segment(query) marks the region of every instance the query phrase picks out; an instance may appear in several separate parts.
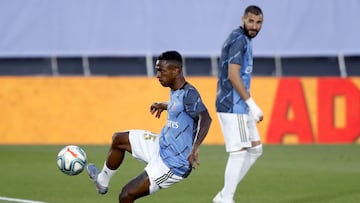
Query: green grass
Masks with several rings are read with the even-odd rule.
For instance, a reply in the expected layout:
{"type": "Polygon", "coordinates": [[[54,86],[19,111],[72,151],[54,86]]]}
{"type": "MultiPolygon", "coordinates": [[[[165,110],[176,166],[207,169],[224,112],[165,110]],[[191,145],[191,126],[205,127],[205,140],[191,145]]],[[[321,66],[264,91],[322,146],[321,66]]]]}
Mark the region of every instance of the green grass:
{"type": "MultiPolygon", "coordinates": [[[[360,145],[296,145],[292,146],[276,145],[265,145],[263,155],[253,167],[238,188],[235,199],[237,202],[260,203],[347,203],[360,202],[360,145]]],[[[8,197],[41,201],[53,203],[79,203],[118,202],[117,197],[123,185],[142,171],[145,165],[128,156],[112,180],[108,194],[101,196],[96,193],[94,186],[89,180],[85,172],[75,176],[66,176],[59,171],[56,164],[56,155],[63,146],[8,146],[0,145],[0,197],[8,197]]],[[[223,184],[223,176],[227,155],[224,151],[224,146],[202,146],[200,153],[201,164],[188,178],[168,189],[161,190],[153,195],[145,197],[137,201],[141,203],[149,202],[162,203],[182,203],[186,202],[209,203],[223,184]]],[[[89,161],[102,166],[107,153],[107,146],[82,146],[87,153],[89,161]]]]}

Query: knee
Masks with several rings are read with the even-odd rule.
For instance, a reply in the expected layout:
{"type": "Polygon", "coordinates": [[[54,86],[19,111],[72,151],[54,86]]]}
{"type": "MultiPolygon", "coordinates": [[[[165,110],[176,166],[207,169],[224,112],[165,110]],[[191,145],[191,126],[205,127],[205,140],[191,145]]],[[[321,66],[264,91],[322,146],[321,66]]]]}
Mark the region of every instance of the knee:
{"type": "Polygon", "coordinates": [[[124,131],[120,132],[115,132],[112,137],[112,141],[113,143],[117,143],[118,144],[128,140],[129,134],[128,132],[124,131]]]}
{"type": "Polygon", "coordinates": [[[247,149],[248,153],[252,156],[257,158],[261,156],[263,153],[263,148],[262,144],[258,144],[260,145],[257,145],[253,147],[247,149]]]}
{"type": "Polygon", "coordinates": [[[135,199],[135,196],[133,195],[132,194],[127,186],[125,186],[122,190],[119,195],[119,202],[126,202],[131,201],[132,203],[135,199]]]}
{"type": "Polygon", "coordinates": [[[125,132],[117,132],[113,134],[111,147],[113,148],[126,150],[129,151],[130,151],[131,147],[130,148],[129,133],[128,131],[123,131],[125,132]]]}
{"type": "Polygon", "coordinates": [[[123,189],[122,190],[120,193],[118,199],[119,197],[119,202],[126,202],[126,200],[129,200],[129,195],[127,191],[123,189]]]}

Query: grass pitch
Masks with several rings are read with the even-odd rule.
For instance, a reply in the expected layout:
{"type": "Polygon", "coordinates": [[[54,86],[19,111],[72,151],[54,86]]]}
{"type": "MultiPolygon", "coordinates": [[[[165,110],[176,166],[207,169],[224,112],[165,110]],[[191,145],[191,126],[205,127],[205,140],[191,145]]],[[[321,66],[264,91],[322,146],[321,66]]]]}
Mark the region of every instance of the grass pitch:
{"type": "MultiPolygon", "coordinates": [[[[265,145],[263,155],[253,167],[239,186],[235,198],[236,202],[261,203],[344,203],[360,202],[360,145],[296,145],[292,146],[280,145],[265,145]]],[[[1,197],[7,197],[53,203],[96,203],[94,202],[113,203],[118,202],[117,197],[123,185],[143,170],[144,164],[137,161],[127,154],[122,166],[113,178],[108,193],[103,196],[98,195],[93,184],[89,180],[85,171],[77,176],[68,176],[61,173],[56,164],[56,155],[63,146],[0,146],[0,202],[10,202],[1,199],[1,197]]],[[[202,146],[200,153],[201,164],[188,178],[168,189],[161,190],[153,195],[145,197],[136,202],[143,203],[148,202],[161,203],[182,203],[187,202],[210,203],[213,197],[221,188],[223,184],[223,175],[227,157],[223,146],[202,146]]],[[[80,146],[86,151],[89,162],[93,162],[102,167],[108,150],[107,146],[80,146]]]]}

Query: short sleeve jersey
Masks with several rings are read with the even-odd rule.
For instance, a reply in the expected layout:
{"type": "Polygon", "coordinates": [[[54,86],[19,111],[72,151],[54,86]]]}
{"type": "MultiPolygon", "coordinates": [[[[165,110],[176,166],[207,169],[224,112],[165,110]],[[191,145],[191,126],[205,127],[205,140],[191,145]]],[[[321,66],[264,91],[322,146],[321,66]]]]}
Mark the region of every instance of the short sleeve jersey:
{"type": "Polygon", "coordinates": [[[251,76],[253,65],[252,46],[251,41],[249,37],[245,35],[243,29],[240,27],[232,31],[224,43],[221,54],[218,75],[217,91],[216,100],[216,111],[219,112],[233,113],[244,114],[248,114],[249,110],[245,102],[233,87],[228,77],[228,64],[237,64],[242,65],[240,69],[239,74],[248,93],[250,89],[251,76]]]}
{"type": "Polygon", "coordinates": [[[167,109],[167,121],[160,134],[160,155],[165,164],[167,165],[174,174],[183,177],[187,177],[191,171],[191,167],[187,158],[191,152],[197,131],[198,125],[199,113],[207,110],[201,99],[201,98],[198,92],[193,86],[188,83],[186,83],[182,88],[175,91],[170,91],[170,100],[167,109]]]}

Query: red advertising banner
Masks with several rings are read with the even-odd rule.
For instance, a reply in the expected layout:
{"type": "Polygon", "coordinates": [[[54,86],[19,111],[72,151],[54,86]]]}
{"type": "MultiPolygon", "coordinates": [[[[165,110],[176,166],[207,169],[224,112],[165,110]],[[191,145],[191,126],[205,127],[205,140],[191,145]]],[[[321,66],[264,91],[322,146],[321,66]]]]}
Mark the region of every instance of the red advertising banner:
{"type": "MultiPolygon", "coordinates": [[[[155,132],[159,132],[166,120],[165,114],[159,119],[154,118],[149,112],[149,107],[152,102],[157,101],[168,100],[169,90],[161,86],[155,78],[139,77],[0,77],[0,144],[58,144],[62,143],[71,144],[103,144],[111,142],[111,135],[116,131],[131,129],[146,129],[155,132]]],[[[263,143],[268,144],[331,144],[360,143],[360,77],[345,78],[331,77],[286,77],[282,78],[268,77],[254,77],[252,83],[251,94],[264,113],[264,119],[258,126],[263,143]]],[[[205,140],[205,144],[224,144],[223,138],[215,111],[216,77],[188,77],[188,81],[196,86],[209,110],[213,120],[209,133],[205,140]]]]}
{"type": "Polygon", "coordinates": [[[356,143],[360,135],[360,92],[358,79],[324,78],[319,78],[315,79],[315,85],[310,87],[306,88],[307,83],[311,83],[309,79],[291,78],[284,78],[279,80],[271,115],[270,122],[265,139],[266,143],[277,144],[282,143],[286,140],[287,136],[291,136],[295,137],[295,143],[305,144],[318,143],[324,144],[345,143],[356,143]],[[306,92],[312,92],[310,94],[315,94],[310,98],[306,97],[306,92]],[[310,106],[313,106],[313,111],[310,106]]]}

